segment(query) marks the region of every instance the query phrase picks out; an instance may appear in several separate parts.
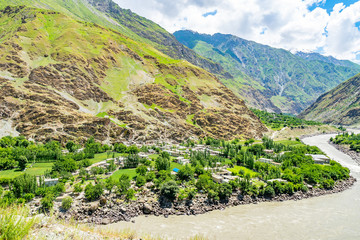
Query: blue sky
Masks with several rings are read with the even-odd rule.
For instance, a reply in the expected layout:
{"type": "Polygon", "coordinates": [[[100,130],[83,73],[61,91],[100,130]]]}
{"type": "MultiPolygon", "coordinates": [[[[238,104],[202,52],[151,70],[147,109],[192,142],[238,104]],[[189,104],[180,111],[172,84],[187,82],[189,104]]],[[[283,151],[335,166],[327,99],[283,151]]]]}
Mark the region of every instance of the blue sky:
{"type": "Polygon", "coordinates": [[[310,12],[311,11],[318,7],[325,9],[328,13],[329,14],[331,13],[335,4],[342,3],[347,7],[356,2],[359,2],[355,0],[347,0],[341,1],[327,0],[327,1],[319,3],[315,3],[309,7],[310,12]]]}
{"type": "Polygon", "coordinates": [[[350,0],[337,1],[331,0],[207,0],[179,0],[175,1],[163,0],[114,0],[123,8],[130,9],[136,13],[152,20],[171,32],[183,29],[188,29],[202,33],[212,34],[217,33],[232,34],[242,38],[279,48],[283,48],[292,51],[311,51],[333,56],[340,59],[347,59],[360,63],[360,1],[350,0]]]}

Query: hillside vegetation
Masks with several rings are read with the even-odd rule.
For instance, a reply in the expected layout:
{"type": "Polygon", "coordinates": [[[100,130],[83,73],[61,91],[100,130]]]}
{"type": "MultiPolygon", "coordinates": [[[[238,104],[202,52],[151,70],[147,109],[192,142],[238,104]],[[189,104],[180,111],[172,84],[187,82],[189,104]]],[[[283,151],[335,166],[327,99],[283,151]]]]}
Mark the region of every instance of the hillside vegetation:
{"type": "Polygon", "coordinates": [[[348,61],[340,61],[332,58],[314,54],[301,54],[295,55],[283,49],[278,49],[242,39],[232,35],[217,34],[211,35],[201,34],[190,31],[179,31],[174,33],[177,39],[182,43],[195,51],[199,54],[220,64],[226,70],[234,77],[225,79],[220,77],[222,82],[239,96],[243,97],[247,101],[249,105],[264,110],[295,114],[299,113],[315,101],[317,97],[349,78],[360,72],[360,66],[348,61]]]}
{"type": "Polygon", "coordinates": [[[229,90],[225,87],[211,74],[185,61],[172,59],[145,43],[136,41],[116,31],[91,23],[76,20],[56,11],[18,6],[3,8],[0,12],[0,79],[1,89],[0,106],[3,119],[12,121],[15,129],[23,135],[31,136],[39,140],[73,138],[94,136],[101,141],[121,138],[141,140],[156,140],[173,139],[178,140],[191,136],[215,136],[226,139],[238,137],[259,137],[265,129],[256,116],[229,90]]]}
{"type": "Polygon", "coordinates": [[[347,125],[358,126],[360,123],[360,100],[359,96],[360,86],[360,74],[359,74],[345,82],[319,97],[313,104],[300,114],[300,117],[317,121],[321,121],[326,123],[330,123],[338,125],[347,125]]]}
{"type": "Polygon", "coordinates": [[[284,127],[288,127],[292,128],[295,127],[299,127],[303,128],[306,126],[319,126],[323,125],[322,123],[313,121],[309,121],[292,116],[284,114],[272,113],[255,109],[251,109],[259,118],[266,126],[274,130],[280,129],[284,127]]]}

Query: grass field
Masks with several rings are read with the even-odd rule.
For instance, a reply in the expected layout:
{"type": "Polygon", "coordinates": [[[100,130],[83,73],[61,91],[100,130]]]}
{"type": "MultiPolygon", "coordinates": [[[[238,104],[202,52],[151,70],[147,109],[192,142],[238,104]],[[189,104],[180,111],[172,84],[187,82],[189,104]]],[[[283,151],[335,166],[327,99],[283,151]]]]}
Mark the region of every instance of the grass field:
{"type": "Polygon", "coordinates": [[[134,169],[120,169],[116,171],[110,176],[115,180],[118,180],[120,176],[120,175],[124,174],[128,174],[129,175],[131,179],[136,176],[136,170],[134,169]]]}
{"type": "Polygon", "coordinates": [[[235,166],[232,168],[228,168],[228,170],[236,174],[237,176],[240,170],[242,170],[246,173],[244,174],[250,174],[251,179],[252,178],[254,178],[259,174],[251,170],[241,166],[235,166]]]}
{"type": "MultiPolygon", "coordinates": [[[[109,158],[112,158],[112,152],[109,156],[108,158],[108,156],[106,152],[104,153],[95,154],[95,157],[93,159],[89,159],[91,164],[94,164],[105,160],[109,158]]],[[[120,155],[117,153],[115,153],[115,157],[117,157],[120,155]]]]}
{"type": "Polygon", "coordinates": [[[276,143],[282,143],[280,144],[295,146],[295,145],[299,146],[301,145],[305,146],[306,145],[302,143],[297,141],[289,140],[279,140],[281,141],[276,141],[276,143]]]}
{"type": "MultiPolygon", "coordinates": [[[[38,176],[43,175],[47,170],[51,170],[53,163],[36,163],[32,166],[34,167],[29,168],[24,171],[20,171],[16,169],[10,170],[0,171],[0,179],[3,178],[12,179],[17,177],[23,174],[23,173],[27,173],[31,175],[38,176]]],[[[30,167],[30,165],[27,166],[30,167]]]]}

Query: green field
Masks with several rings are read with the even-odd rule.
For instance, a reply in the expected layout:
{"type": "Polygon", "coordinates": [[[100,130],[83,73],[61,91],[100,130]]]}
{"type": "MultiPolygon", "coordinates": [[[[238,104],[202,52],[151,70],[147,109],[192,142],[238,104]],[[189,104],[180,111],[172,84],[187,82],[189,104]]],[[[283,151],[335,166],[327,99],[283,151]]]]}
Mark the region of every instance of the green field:
{"type": "MultiPolygon", "coordinates": [[[[25,173],[32,175],[37,176],[43,175],[47,170],[51,170],[53,163],[36,163],[32,166],[34,167],[29,168],[24,171],[20,171],[16,169],[0,171],[0,179],[4,178],[8,179],[12,179],[17,177],[25,173]]],[[[27,166],[30,167],[30,164],[27,166]]]]}
{"type": "Polygon", "coordinates": [[[116,180],[118,180],[120,176],[120,175],[124,174],[128,174],[129,175],[131,179],[136,176],[136,169],[120,169],[116,171],[111,175],[111,177],[116,180]]]}
{"type": "Polygon", "coordinates": [[[239,171],[242,170],[246,173],[244,174],[250,174],[251,179],[252,178],[254,178],[259,174],[245,167],[239,166],[234,166],[233,168],[229,168],[226,170],[228,170],[237,175],[238,175],[239,171]]]}

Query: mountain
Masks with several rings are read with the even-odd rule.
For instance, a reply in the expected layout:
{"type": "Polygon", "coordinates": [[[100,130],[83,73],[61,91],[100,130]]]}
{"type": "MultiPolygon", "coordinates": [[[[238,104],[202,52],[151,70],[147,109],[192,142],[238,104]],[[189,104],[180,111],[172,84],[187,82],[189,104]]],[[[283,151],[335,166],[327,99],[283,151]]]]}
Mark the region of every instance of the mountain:
{"type": "MultiPolygon", "coordinates": [[[[254,114],[246,107],[244,102],[237,97],[212,74],[184,60],[173,59],[139,38],[136,33],[121,26],[117,30],[106,24],[115,21],[85,1],[79,0],[56,1],[40,0],[29,2],[36,7],[18,6],[5,6],[3,1],[0,6],[0,107],[1,125],[37,140],[57,139],[59,140],[93,136],[100,141],[113,141],[124,139],[143,141],[148,140],[163,140],[167,139],[182,140],[198,136],[211,136],[224,139],[260,137],[266,128],[254,114]],[[80,19],[93,19],[89,23],[80,19]],[[49,9],[38,8],[45,6],[49,9]]],[[[29,1],[9,1],[20,5],[29,1]]]]}
{"type": "Polygon", "coordinates": [[[319,97],[316,102],[299,115],[301,117],[307,119],[315,120],[338,125],[360,125],[360,73],[352,78],[341,84],[335,88],[319,97]]]}
{"type": "Polygon", "coordinates": [[[285,113],[298,114],[316,100],[317,97],[349,78],[360,72],[360,66],[348,61],[342,61],[329,57],[325,57],[318,54],[309,54],[299,53],[295,55],[288,51],[274,48],[251,41],[248,41],[232,35],[216,34],[213,35],[201,34],[191,31],[184,30],[175,32],[174,35],[180,42],[194,50],[199,54],[221,64],[225,70],[229,72],[233,77],[233,79],[224,79],[220,77],[222,82],[239,96],[244,98],[250,105],[261,109],[272,110],[276,112],[281,111],[285,113]],[[250,94],[254,94],[255,92],[257,96],[263,96],[255,98],[250,94]],[[267,98],[271,102],[266,102],[267,98]]]}
{"type": "Polygon", "coordinates": [[[197,54],[193,51],[178,42],[174,36],[157,24],[128,10],[121,8],[111,0],[9,0],[0,2],[0,6],[4,7],[8,5],[23,5],[53,10],[61,12],[77,20],[96,23],[102,26],[111,28],[122,33],[127,36],[139,42],[143,42],[151,45],[158,50],[175,59],[184,59],[191,63],[214,73],[227,77],[222,67],[218,64],[197,54]]]}
{"type": "Polygon", "coordinates": [[[358,66],[357,64],[347,60],[339,60],[331,56],[324,56],[318,53],[311,52],[309,53],[298,51],[300,52],[296,52],[295,55],[300,57],[308,61],[319,61],[336,65],[341,66],[352,68],[357,68],[358,66]]]}

